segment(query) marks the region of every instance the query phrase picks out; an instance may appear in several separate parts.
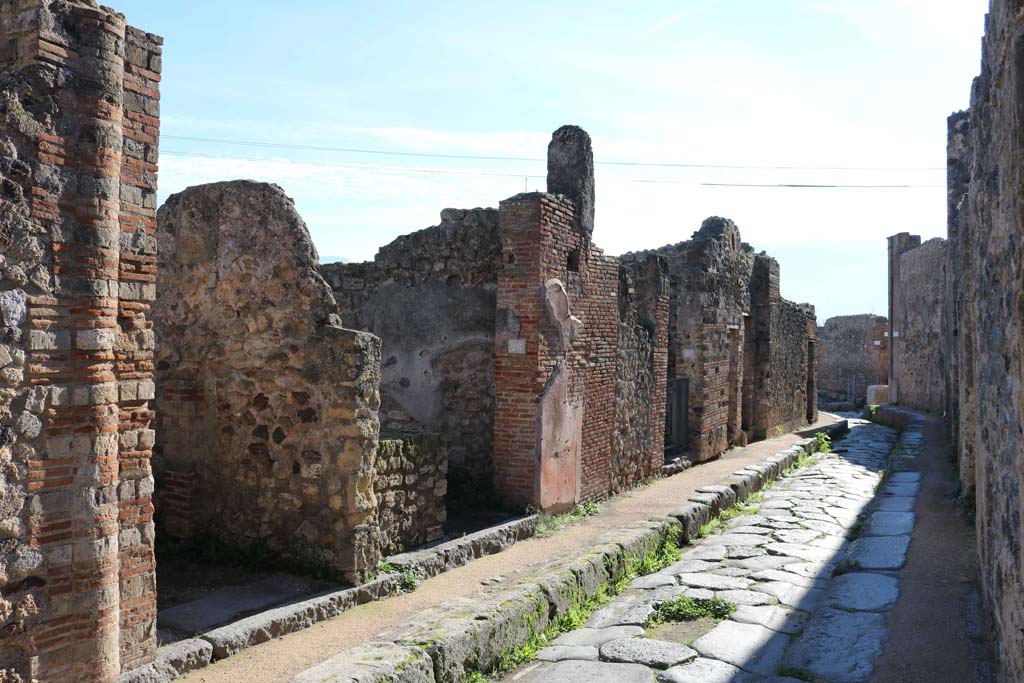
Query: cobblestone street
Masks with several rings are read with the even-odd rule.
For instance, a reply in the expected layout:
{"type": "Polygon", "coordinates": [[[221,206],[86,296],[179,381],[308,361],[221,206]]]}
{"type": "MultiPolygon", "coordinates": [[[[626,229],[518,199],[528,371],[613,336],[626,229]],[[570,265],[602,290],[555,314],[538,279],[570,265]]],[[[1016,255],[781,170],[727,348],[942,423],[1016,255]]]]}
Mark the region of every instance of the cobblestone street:
{"type": "Polygon", "coordinates": [[[885,614],[898,602],[901,574],[915,522],[914,505],[921,475],[910,470],[885,475],[892,462],[911,470],[924,436],[913,424],[898,437],[897,430],[851,419],[851,433],[836,443],[833,451],[779,481],[714,534],[683,550],[680,561],[654,574],[637,579],[611,603],[591,615],[585,627],[562,635],[539,654],[539,660],[503,678],[517,683],[648,682],[655,679],[671,683],[790,683],[804,680],[850,683],[871,680],[874,660],[881,655],[886,637],[885,614]],[[721,621],[705,618],[674,623],[659,616],[659,607],[692,597],[697,605],[716,605],[715,598],[735,608],[730,617],[721,621]]]}

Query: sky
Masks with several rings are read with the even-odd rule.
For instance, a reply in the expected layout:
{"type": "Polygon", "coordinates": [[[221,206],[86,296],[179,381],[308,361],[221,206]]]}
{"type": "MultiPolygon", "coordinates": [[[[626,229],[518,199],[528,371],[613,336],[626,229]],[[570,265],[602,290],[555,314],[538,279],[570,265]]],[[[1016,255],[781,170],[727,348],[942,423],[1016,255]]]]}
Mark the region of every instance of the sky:
{"type": "Polygon", "coordinates": [[[597,188],[595,241],[611,255],[687,240],[708,215],[736,220],[745,241],[780,260],[783,296],[816,304],[820,323],[836,314],[887,313],[886,236],[906,231],[928,238],[945,235],[945,174],[946,116],[968,105],[971,80],[978,74],[986,0],[575,0],[486,3],[475,1],[217,0],[118,0],[132,25],[164,36],[160,200],[191,185],[240,178],[274,181],[293,197],[323,259],[367,260],[394,238],[438,223],[441,209],[489,206],[524,190],[544,190],[545,152],[552,131],[567,123],[583,126],[593,137],[597,188]],[[811,188],[776,187],[803,184],[901,187],[811,188]]]}

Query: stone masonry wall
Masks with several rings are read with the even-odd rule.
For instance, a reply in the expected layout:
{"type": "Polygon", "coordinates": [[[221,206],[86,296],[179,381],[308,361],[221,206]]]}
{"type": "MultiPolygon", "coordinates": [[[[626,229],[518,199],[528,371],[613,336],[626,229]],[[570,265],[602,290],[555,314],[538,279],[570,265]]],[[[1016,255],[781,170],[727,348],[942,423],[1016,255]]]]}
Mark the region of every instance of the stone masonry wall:
{"type": "Polygon", "coordinates": [[[888,320],[883,316],[864,314],[829,318],[819,332],[818,379],[819,390],[830,399],[855,402],[866,400],[867,387],[873,385],[885,385],[888,381],[889,355],[888,320]]]}
{"type": "Polygon", "coordinates": [[[669,289],[665,259],[652,255],[635,261],[623,259],[619,285],[619,331],[615,394],[615,416],[613,425],[611,491],[627,489],[649,479],[658,473],[664,462],[663,447],[665,423],[665,394],[667,381],[669,289]]]}
{"type": "Polygon", "coordinates": [[[941,239],[933,239],[900,255],[898,274],[894,277],[895,286],[893,319],[900,322],[892,327],[894,353],[898,354],[899,360],[897,379],[898,393],[896,400],[902,406],[941,415],[946,409],[944,373],[945,357],[942,321],[944,302],[946,255],[946,241],[941,239]]]}
{"type": "Polygon", "coordinates": [[[380,341],[370,334],[343,329],[332,291],[317,272],[318,259],[306,227],[290,200],[279,187],[247,180],[194,187],[171,197],[160,210],[158,282],[162,292],[153,312],[158,337],[157,380],[158,415],[157,506],[163,532],[182,537],[212,537],[229,544],[258,544],[296,562],[324,567],[351,581],[361,580],[377,565],[381,543],[374,486],[379,422],[380,341]]]}
{"type": "Polygon", "coordinates": [[[41,680],[51,683],[106,683],[153,658],[156,646],[154,569],[150,463],[153,335],[148,317],[154,296],[155,206],[161,39],[127,26],[124,17],[86,1],[55,3],[25,1],[0,3],[0,358],[0,681],[41,680]]]}
{"type": "Polygon", "coordinates": [[[381,249],[373,262],[354,264],[326,264],[319,270],[333,290],[346,326],[370,332],[382,339],[381,424],[385,431],[437,433],[447,449],[453,482],[464,488],[490,489],[493,475],[494,347],[497,277],[501,256],[497,211],[493,209],[443,210],[440,225],[401,237],[381,249]]]}
{"type": "Polygon", "coordinates": [[[689,241],[660,248],[654,252],[668,260],[671,288],[668,376],[670,380],[689,379],[688,418],[688,451],[692,460],[699,462],[716,457],[733,445],[742,441],[742,413],[745,318],[750,306],[748,286],[752,264],[752,250],[742,242],[738,229],[732,221],[716,217],[708,219],[689,241]]]}
{"type": "Polygon", "coordinates": [[[415,436],[394,439],[381,438],[378,448],[374,487],[378,501],[378,521],[381,537],[381,554],[385,556],[402,552],[441,538],[444,534],[444,524],[447,518],[446,501],[448,461],[447,452],[437,436],[415,436]]]}
{"type": "Polygon", "coordinates": [[[1024,7],[1019,0],[993,0],[987,20],[981,73],[972,90],[969,126],[951,121],[951,208],[964,183],[956,161],[969,158],[969,188],[966,200],[961,199],[959,215],[951,214],[949,261],[954,291],[958,292],[957,353],[960,458],[968,502],[974,492],[980,571],[987,612],[994,624],[1000,681],[1024,681],[1024,439],[1024,207],[1024,116],[1024,7]]]}

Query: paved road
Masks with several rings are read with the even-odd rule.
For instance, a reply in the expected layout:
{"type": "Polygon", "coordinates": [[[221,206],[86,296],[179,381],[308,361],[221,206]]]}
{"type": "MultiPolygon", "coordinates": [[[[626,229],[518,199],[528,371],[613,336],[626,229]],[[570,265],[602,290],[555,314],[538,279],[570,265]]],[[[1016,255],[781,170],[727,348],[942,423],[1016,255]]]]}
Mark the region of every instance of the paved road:
{"type": "MultiPolygon", "coordinates": [[[[769,488],[755,514],[738,516],[721,532],[684,551],[681,561],[656,574],[636,580],[628,591],[591,617],[586,628],[564,634],[533,663],[504,677],[507,683],[634,683],[798,683],[809,679],[823,683],[861,683],[870,681],[887,637],[886,616],[899,599],[901,575],[916,520],[914,509],[922,478],[919,472],[898,472],[881,479],[898,436],[896,430],[856,421],[849,435],[836,444],[835,452],[769,488]],[[737,606],[729,620],[644,630],[658,605],[681,595],[697,598],[717,597],[737,606]]],[[[920,428],[907,428],[900,439],[899,450],[909,464],[922,449],[923,435],[920,428]]]]}

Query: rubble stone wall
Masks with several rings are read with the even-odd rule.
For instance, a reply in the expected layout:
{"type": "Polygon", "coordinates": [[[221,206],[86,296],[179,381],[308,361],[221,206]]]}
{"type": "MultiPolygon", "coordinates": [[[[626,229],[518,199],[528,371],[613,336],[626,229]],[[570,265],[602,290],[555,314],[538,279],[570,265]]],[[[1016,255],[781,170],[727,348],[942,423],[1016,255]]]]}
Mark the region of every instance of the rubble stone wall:
{"type": "Polygon", "coordinates": [[[153,658],[156,648],[155,589],[150,469],[153,334],[148,314],[155,295],[155,216],[161,39],[127,26],[124,17],[85,0],[68,2],[0,2],[0,431],[0,680],[42,680],[48,683],[105,683],[153,658]]]}
{"type": "Polygon", "coordinates": [[[1020,430],[1024,420],[1024,258],[1024,196],[1020,191],[1024,181],[1024,12],[1019,0],[993,0],[987,20],[981,73],[972,90],[969,126],[955,116],[951,126],[950,202],[961,210],[950,217],[949,265],[954,291],[958,291],[957,353],[960,458],[968,502],[974,492],[980,571],[986,606],[995,630],[1000,682],[1024,680],[1024,508],[1024,436],[1020,430]],[[969,158],[969,191],[966,200],[954,201],[965,185],[959,163],[969,158]]]}
{"type": "Polygon", "coordinates": [[[318,259],[306,227],[290,200],[278,186],[248,181],[235,181],[191,188],[170,198],[160,209],[158,283],[162,293],[153,310],[158,342],[157,372],[158,426],[157,492],[162,532],[184,537],[212,537],[230,544],[255,544],[302,563],[330,569],[350,581],[359,581],[377,566],[381,541],[374,487],[379,423],[380,340],[370,334],[343,329],[332,291],[317,271],[318,259]]]}
{"type": "Polygon", "coordinates": [[[888,384],[889,356],[888,319],[883,316],[864,314],[829,318],[819,331],[818,384],[820,392],[832,400],[856,402],[866,400],[868,386],[888,384]]]}
{"type": "Polygon", "coordinates": [[[378,522],[381,538],[381,554],[385,556],[400,553],[438,539],[444,535],[444,524],[447,518],[446,501],[448,462],[447,451],[436,435],[419,435],[396,438],[381,438],[377,451],[374,488],[378,499],[378,522]]]}
{"type": "Polygon", "coordinates": [[[894,352],[898,355],[897,402],[904,407],[942,415],[946,408],[944,367],[945,357],[942,318],[944,303],[946,256],[946,241],[936,238],[902,253],[899,257],[899,268],[894,280],[893,319],[900,322],[892,327],[892,341],[894,352]]]}
{"type": "Polygon", "coordinates": [[[437,433],[448,452],[453,480],[463,487],[489,490],[493,476],[494,346],[497,277],[501,255],[496,209],[445,210],[440,225],[401,237],[381,249],[372,263],[321,265],[320,272],[333,289],[345,326],[373,333],[382,339],[381,425],[385,431],[437,433]]]}

